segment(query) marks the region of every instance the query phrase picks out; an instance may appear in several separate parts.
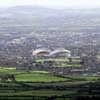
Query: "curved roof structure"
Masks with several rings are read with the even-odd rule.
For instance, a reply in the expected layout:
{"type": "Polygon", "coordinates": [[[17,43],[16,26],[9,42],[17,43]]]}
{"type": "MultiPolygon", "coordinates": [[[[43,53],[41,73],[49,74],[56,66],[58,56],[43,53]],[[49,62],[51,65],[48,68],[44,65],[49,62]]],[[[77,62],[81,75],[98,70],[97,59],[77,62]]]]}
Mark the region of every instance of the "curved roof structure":
{"type": "Polygon", "coordinates": [[[70,51],[62,48],[63,49],[57,49],[53,51],[48,55],[51,56],[64,53],[68,54],[72,53],[70,51]]]}
{"type": "Polygon", "coordinates": [[[49,55],[50,51],[51,50],[41,48],[39,49],[33,50],[32,55],[35,56],[45,56],[49,55]]]}

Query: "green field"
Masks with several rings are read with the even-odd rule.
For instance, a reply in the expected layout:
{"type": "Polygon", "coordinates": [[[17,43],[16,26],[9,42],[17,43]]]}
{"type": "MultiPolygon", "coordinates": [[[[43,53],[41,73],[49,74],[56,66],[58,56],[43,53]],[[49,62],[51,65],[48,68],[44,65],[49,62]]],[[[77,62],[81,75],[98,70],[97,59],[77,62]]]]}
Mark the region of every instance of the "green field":
{"type": "Polygon", "coordinates": [[[62,76],[54,75],[46,71],[16,71],[16,68],[10,67],[12,68],[6,68],[0,67],[0,75],[13,74],[15,75],[16,81],[21,82],[21,81],[24,82],[58,82],[65,81],[76,80],[80,80],[91,81],[96,80],[99,78],[95,76],[89,76],[85,77],[81,76],[73,77],[75,76],[67,76],[69,75],[65,76],[62,76]]]}
{"type": "MultiPolygon", "coordinates": [[[[36,59],[36,62],[40,62],[49,61],[64,61],[62,62],[67,61],[69,62],[69,59],[67,57],[63,58],[65,57],[60,58],[62,57],[58,58],[50,58],[44,59],[46,58],[42,59],[36,59]]],[[[80,57],[69,57],[73,60],[71,61],[75,61],[79,62],[80,61],[80,57]]]]}
{"type": "MultiPolygon", "coordinates": [[[[9,98],[8,100],[14,100],[12,99],[21,100],[33,100],[33,98],[39,98],[34,100],[50,100],[46,98],[50,98],[55,97],[61,99],[65,94],[65,96],[69,96],[74,97],[74,96],[79,94],[78,90],[79,91],[81,91],[85,89],[90,89],[90,86],[96,86],[94,85],[90,85],[88,84],[93,84],[100,79],[96,76],[87,76],[89,77],[77,76],[78,77],[74,76],[59,76],[48,73],[50,72],[42,71],[29,71],[24,72],[16,71],[16,68],[2,68],[1,66],[0,71],[0,75],[13,74],[15,75],[16,79],[14,82],[9,80],[7,81],[0,81],[0,96],[2,99],[0,100],[6,100],[8,98],[9,98]]],[[[84,96],[84,91],[83,94],[84,96]]],[[[87,94],[90,95],[92,94],[87,94]]],[[[85,95],[87,95],[86,93],[85,95]]]]}
{"type": "Polygon", "coordinates": [[[52,75],[48,72],[44,71],[34,71],[26,72],[28,71],[24,72],[23,71],[21,72],[15,70],[17,69],[13,68],[0,68],[0,75],[3,74],[1,75],[5,74],[3,75],[8,74],[14,74],[16,78],[16,81],[20,82],[18,81],[29,82],[54,82],[61,81],[65,81],[68,79],[60,77],[52,75]]]}
{"type": "Polygon", "coordinates": [[[53,67],[81,67],[80,60],[81,62],[80,57],[71,57],[72,61],[70,63],[69,58],[65,58],[67,57],[63,58],[54,58],[40,59],[36,59],[36,63],[43,64],[41,65],[45,64],[45,61],[47,63],[48,61],[48,65],[50,60],[52,63],[54,62],[56,64],[52,64],[53,67]]]}

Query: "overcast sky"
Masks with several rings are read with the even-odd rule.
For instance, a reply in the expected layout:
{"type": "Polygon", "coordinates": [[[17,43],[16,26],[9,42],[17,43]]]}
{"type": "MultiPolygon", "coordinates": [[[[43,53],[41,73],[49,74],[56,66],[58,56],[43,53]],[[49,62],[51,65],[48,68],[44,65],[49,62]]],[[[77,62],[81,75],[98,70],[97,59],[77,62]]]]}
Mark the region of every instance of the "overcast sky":
{"type": "Polygon", "coordinates": [[[78,7],[83,8],[91,8],[92,7],[93,8],[100,7],[100,0],[0,0],[0,6],[9,6],[24,5],[37,5],[53,8],[60,8],[58,9],[63,8],[80,8],[78,7]]]}

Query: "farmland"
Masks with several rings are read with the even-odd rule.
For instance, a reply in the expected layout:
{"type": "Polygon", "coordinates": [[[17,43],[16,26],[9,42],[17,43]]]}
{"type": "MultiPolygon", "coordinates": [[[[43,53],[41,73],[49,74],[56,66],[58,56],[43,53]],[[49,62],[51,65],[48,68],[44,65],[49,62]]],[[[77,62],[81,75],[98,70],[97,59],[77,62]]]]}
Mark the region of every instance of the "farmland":
{"type": "MultiPolygon", "coordinates": [[[[38,98],[35,100],[47,100],[45,99],[49,98],[48,100],[53,97],[54,98],[55,98],[54,100],[57,98],[63,98],[64,95],[67,99],[67,96],[69,99],[69,96],[72,97],[76,95],[78,95],[79,91],[81,91],[83,90],[87,92],[87,94],[84,94],[84,91],[83,94],[84,95],[90,95],[92,94],[87,91],[90,86],[93,87],[95,86],[91,85],[88,84],[93,84],[96,82],[98,84],[99,78],[98,76],[89,76],[85,77],[81,76],[73,77],[75,76],[61,76],[53,75],[48,72],[44,71],[31,71],[27,72],[21,71],[23,72],[17,71],[16,70],[16,69],[12,67],[10,68],[2,68],[1,66],[0,71],[0,75],[13,74],[15,75],[16,81],[13,82],[13,81],[8,80],[4,82],[5,81],[1,81],[0,84],[0,96],[2,99],[0,100],[6,100],[7,97],[9,100],[16,98],[16,100],[32,100],[34,98],[38,98]],[[88,88],[85,88],[86,87],[88,88]]],[[[93,90],[94,88],[91,88],[91,92],[93,90]]],[[[95,95],[95,92],[94,93],[95,95]]]]}

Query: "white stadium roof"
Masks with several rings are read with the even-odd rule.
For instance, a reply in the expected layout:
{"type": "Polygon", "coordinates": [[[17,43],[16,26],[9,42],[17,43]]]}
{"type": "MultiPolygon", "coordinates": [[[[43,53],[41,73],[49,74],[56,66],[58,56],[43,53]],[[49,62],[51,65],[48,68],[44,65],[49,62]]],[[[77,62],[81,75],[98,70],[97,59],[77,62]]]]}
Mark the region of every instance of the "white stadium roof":
{"type": "Polygon", "coordinates": [[[33,51],[32,55],[35,56],[39,54],[40,53],[44,53],[45,52],[49,54],[50,52],[50,50],[42,48],[40,49],[33,50],[33,51]]]}
{"type": "Polygon", "coordinates": [[[41,48],[39,49],[33,50],[32,55],[34,56],[38,56],[38,54],[43,53],[44,53],[43,56],[51,56],[63,53],[68,54],[72,53],[68,50],[63,48],[60,48],[53,51],[48,50],[50,49],[41,48]]]}
{"type": "Polygon", "coordinates": [[[55,50],[51,52],[50,52],[49,56],[50,56],[60,53],[65,53],[69,54],[72,53],[68,50],[64,49],[57,49],[55,50]]]}

